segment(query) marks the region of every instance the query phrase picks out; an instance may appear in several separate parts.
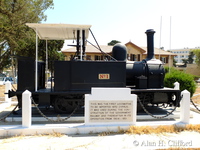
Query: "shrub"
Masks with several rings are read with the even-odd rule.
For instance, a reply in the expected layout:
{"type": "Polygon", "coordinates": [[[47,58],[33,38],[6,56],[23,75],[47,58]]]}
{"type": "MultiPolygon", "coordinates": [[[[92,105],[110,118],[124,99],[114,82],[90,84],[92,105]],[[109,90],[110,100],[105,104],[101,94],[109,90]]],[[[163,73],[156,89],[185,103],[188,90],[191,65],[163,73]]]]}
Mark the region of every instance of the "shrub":
{"type": "Polygon", "coordinates": [[[190,92],[191,98],[194,93],[197,87],[197,86],[194,80],[194,76],[190,74],[185,73],[181,71],[177,70],[173,68],[167,68],[166,69],[167,72],[164,79],[164,83],[165,87],[168,87],[173,88],[175,82],[179,82],[180,84],[180,89],[181,91],[186,90],[188,90],[190,92]],[[169,69],[170,69],[170,73],[169,70],[169,69]]]}

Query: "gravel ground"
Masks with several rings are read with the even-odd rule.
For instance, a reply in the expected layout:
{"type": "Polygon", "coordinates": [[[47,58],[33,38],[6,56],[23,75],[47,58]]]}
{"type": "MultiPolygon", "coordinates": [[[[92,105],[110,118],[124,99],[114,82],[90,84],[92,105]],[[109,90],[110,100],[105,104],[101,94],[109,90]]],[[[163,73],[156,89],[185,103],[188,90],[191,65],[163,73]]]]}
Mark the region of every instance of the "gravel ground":
{"type": "Polygon", "coordinates": [[[185,132],[187,131],[176,134],[167,133],[163,134],[145,134],[141,135],[135,134],[130,135],[126,134],[118,134],[102,136],[103,135],[76,135],[72,136],[64,135],[49,135],[43,136],[39,135],[35,136],[23,136],[15,137],[4,139],[0,139],[0,149],[7,150],[65,150],[126,150],[139,149],[137,150],[146,149],[167,149],[171,148],[178,149],[186,149],[190,148],[197,149],[200,145],[199,141],[200,137],[200,133],[194,132],[185,132]]]}

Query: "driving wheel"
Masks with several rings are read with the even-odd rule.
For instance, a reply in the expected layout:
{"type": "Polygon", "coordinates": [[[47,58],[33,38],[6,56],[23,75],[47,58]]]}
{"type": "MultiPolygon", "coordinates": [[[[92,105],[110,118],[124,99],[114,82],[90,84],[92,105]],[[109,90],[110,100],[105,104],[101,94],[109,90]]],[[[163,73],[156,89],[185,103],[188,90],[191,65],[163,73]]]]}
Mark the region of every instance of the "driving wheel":
{"type": "Polygon", "coordinates": [[[71,100],[61,97],[59,97],[55,99],[54,104],[54,110],[58,113],[72,113],[77,106],[77,102],[74,100],[73,99],[71,100]]]}

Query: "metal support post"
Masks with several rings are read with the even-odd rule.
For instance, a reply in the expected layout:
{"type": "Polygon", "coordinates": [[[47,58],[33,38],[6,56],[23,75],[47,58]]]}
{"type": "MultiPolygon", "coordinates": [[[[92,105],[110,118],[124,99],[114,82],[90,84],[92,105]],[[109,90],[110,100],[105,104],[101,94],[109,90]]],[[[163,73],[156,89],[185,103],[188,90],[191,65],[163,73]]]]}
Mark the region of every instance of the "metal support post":
{"type": "Polygon", "coordinates": [[[36,54],[35,61],[35,91],[39,90],[38,89],[38,41],[37,28],[36,30],[36,52],[35,56],[36,54]]]}

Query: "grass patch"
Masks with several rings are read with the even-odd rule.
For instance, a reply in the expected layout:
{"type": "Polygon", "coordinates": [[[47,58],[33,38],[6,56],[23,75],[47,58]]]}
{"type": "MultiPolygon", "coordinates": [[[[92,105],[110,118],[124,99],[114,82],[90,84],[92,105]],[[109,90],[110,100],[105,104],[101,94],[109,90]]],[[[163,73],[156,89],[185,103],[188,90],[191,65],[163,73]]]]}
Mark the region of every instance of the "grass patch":
{"type": "Polygon", "coordinates": [[[123,129],[118,126],[118,131],[116,132],[111,131],[103,132],[99,133],[98,136],[104,136],[116,134],[122,134],[126,133],[126,130],[123,129]]]}
{"type": "Polygon", "coordinates": [[[35,134],[31,135],[25,135],[21,134],[13,136],[8,136],[10,135],[6,136],[0,137],[0,139],[18,139],[18,140],[26,138],[37,137],[41,137],[45,136],[50,137],[59,137],[57,138],[64,136],[65,136],[65,134],[53,131],[52,133],[48,133],[40,134],[36,132],[35,134]]]}
{"type": "Polygon", "coordinates": [[[125,132],[128,134],[140,134],[138,135],[145,134],[154,134],[171,133],[178,133],[184,131],[192,131],[199,132],[200,134],[200,124],[196,125],[189,125],[191,124],[183,126],[171,125],[170,126],[164,125],[156,127],[146,126],[132,126],[125,132]]]}
{"type": "Polygon", "coordinates": [[[166,149],[157,149],[160,150],[200,150],[200,148],[168,148],[166,149]]]}

